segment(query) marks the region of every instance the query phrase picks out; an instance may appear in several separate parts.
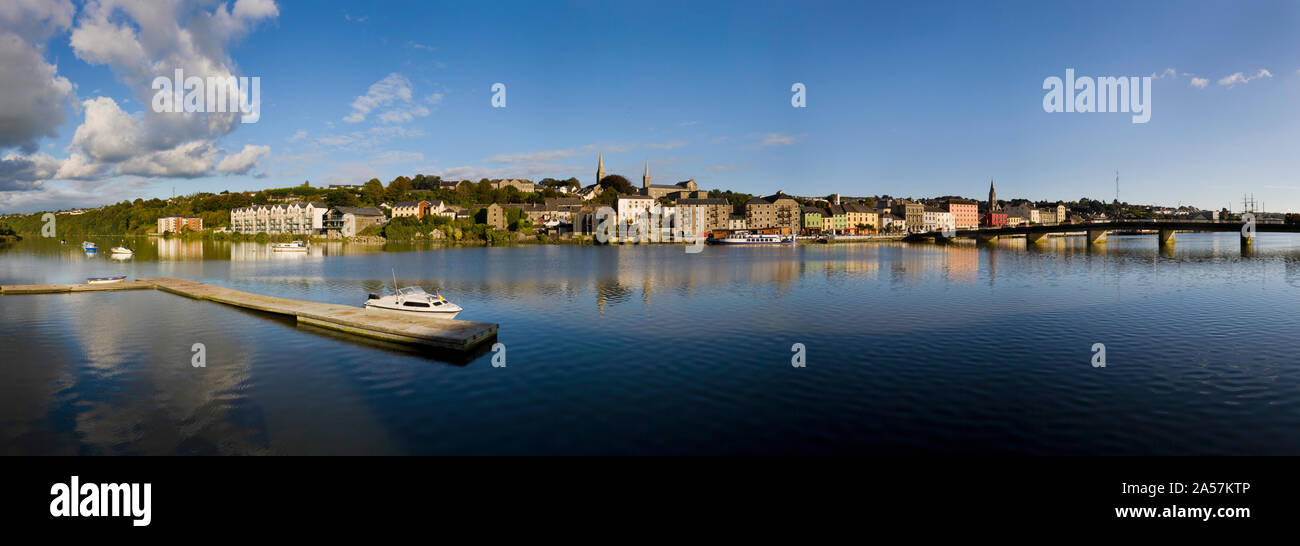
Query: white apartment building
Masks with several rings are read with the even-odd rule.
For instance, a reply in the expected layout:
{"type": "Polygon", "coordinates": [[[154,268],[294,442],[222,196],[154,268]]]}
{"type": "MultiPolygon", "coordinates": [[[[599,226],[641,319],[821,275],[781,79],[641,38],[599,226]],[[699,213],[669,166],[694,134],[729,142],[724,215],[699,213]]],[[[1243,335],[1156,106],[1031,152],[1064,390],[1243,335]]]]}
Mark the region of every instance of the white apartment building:
{"type": "Polygon", "coordinates": [[[231,231],[250,234],[263,232],[271,234],[311,234],[320,233],[323,228],[323,217],[328,208],[324,203],[293,203],[289,204],[259,205],[231,209],[231,231]]]}
{"type": "Polygon", "coordinates": [[[944,210],[927,206],[923,213],[923,223],[922,230],[928,232],[954,230],[956,229],[955,218],[954,213],[944,210]]]}

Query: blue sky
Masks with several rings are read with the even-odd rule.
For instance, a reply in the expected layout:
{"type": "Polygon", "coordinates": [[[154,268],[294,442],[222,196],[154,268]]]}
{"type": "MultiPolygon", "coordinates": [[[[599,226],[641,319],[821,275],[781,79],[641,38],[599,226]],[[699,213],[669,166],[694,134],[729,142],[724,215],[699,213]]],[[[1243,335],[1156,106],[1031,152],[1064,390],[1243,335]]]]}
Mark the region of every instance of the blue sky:
{"type": "MultiPolygon", "coordinates": [[[[156,3],[152,10],[131,8],[137,0],[71,2],[72,14],[21,9],[29,0],[16,0],[17,15],[0,12],[0,28],[17,35],[74,87],[65,97],[64,120],[47,133],[1,139],[0,213],[88,206],[137,197],[311,184],[350,183],[421,173],[457,178],[574,176],[591,184],[598,152],[604,151],[606,170],[637,181],[647,159],[657,183],[695,178],[703,187],[767,193],[927,196],[954,194],[981,197],[995,178],[1000,198],[1113,199],[1115,171],[1120,171],[1122,200],[1223,208],[1251,192],[1272,210],[1300,209],[1300,105],[1300,4],[1293,2],[936,2],[931,3],[707,2],[334,2],[274,1],[156,3]],[[208,62],[261,79],[261,120],[216,131],[192,126],[174,130],[144,111],[149,93],[127,69],[208,62]],[[1151,120],[1136,125],[1123,113],[1046,113],[1042,107],[1044,77],[1064,77],[1067,67],[1087,76],[1159,76],[1152,81],[1151,120]],[[144,128],[130,147],[110,140],[133,119],[144,128]],[[807,108],[792,108],[792,83],[807,85],[807,108]],[[505,83],[507,107],[493,109],[491,85],[505,83]],[[378,106],[361,117],[354,105],[368,94],[378,106]],[[62,164],[76,154],[95,167],[76,170],[62,164]],[[104,31],[123,28],[140,46],[104,31]]],[[[9,86],[16,65],[0,63],[9,86]]],[[[0,100],[0,117],[17,105],[0,100]]]]}

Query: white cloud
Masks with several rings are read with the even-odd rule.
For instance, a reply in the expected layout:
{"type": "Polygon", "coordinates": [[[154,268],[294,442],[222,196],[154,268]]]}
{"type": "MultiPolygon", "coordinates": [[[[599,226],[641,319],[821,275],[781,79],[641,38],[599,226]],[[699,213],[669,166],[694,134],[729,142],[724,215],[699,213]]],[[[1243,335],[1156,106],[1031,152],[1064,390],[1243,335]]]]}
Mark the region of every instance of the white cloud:
{"type": "Polygon", "coordinates": [[[296,142],[302,140],[307,137],[307,131],[299,129],[290,138],[289,136],[288,142],[296,142]]]}
{"type": "Polygon", "coordinates": [[[1207,78],[1192,77],[1190,81],[1190,86],[1198,88],[1204,88],[1208,85],[1209,81],[1207,78]]]}
{"type": "Polygon", "coordinates": [[[342,119],[347,122],[354,123],[364,121],[373,110],[400,102],[410,102],[412,97],[412,84],[406,77],[396,73],[390,73],[389,75],[370,86],[366,94],[356,97],[351,106],[352,112],[342,119]]]}
{"type": "Polygon", "coordinates": [[[0,150],[15,146],[27,154],[34,153],[39,146],[38,139],[57,137],[57,128],[65,122],[65,108],[74,91],[73,85],[65,78],[58,75],[57,67],[44,60],[44,47],[51,34],[58,30],[70,27],[74,11],[73,5],[68,0],[4,0],[0,5],[0,150]]]}
{"type": "Polygon", "coordinates": [[[686,146],[688,142],[681,140],[674,140],[666,142],[646,144],[644,148],[655,150],[670,150],[686,146]]]}
{"type": "Polygon", "coordinates": [[[761,135],[761,140],[757,147],[783,146],[795,143],[799,137],[795,135],[787,135],[780,133],[773,132],[761,135]]]}
{"type": "Polygon", "coordinates": [[[269,146],[246,145],[239,153],[227,155],[216,167],[219,172],[230,174],[247,174],[251,169],[255,167],[260,159],[270,154],[271,150],[269,146]]]}
{"type": "Polygon", "coordinates": [[[72,142],[72,146],[80,149],[96,160],[110,162],[117,162],[146,151],[143,141],[143,123],[139,120],[123,111],[111,97],[99,97],[83,102],[84,121],[76,130],[72,142]]]}
{"type": "Polygon", "coordinates": [[[1238,72],[1218,80],[1218,84],[1222,86],[1230,86],[1238,84],[1244,84],[1257,79],[1264,78],[1272,78],[1272,74],[1268,70],[1260,68],[1253,76],[1245,76],[1242,72],[1238,72]]]}

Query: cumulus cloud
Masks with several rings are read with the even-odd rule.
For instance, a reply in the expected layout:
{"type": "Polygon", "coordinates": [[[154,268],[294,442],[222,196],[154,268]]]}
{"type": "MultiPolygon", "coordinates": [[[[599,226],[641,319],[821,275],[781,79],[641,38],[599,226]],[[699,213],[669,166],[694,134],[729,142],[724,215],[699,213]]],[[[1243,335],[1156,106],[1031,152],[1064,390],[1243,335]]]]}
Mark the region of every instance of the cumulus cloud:
{"type": "Polygon", "coordinates": [[[1209,80],[1206,78],[1192,77],[1190,81],[1190,86],[1197,88],[1204,88],[1208,86],[1209,80]]]}
{"type": "Polygon", "coordinates": [[[59,161],[47,155],[42,154],[26,157],[11,153],[0,160],[0,191],[13,191],[30,190],[39,188],[42,182],[52,177],[58,167],[59,161]]]}
{"type": "Polygon", "coordinates": [[[224,173],[233,174],[247,174],[251,169],[255,167],[260,159],[270,154],[270,146],[246,145],[241,151],[235,154],[227,155],[217,166],[217,170],[224,173]]]}
{"type": "Polygon", "coordinates": [[[65,122],[65,108],[73,94],[73,85],[65,78],[58,75],[56,66],[46,62],[43,55],[44,45],[51,33],[71,25],[73,6],[68,0],[6,0],[0,3],[0,149],[17,147],[26,154],[35,153],[41,138],[57,136],[57,128],[65,122]]]}

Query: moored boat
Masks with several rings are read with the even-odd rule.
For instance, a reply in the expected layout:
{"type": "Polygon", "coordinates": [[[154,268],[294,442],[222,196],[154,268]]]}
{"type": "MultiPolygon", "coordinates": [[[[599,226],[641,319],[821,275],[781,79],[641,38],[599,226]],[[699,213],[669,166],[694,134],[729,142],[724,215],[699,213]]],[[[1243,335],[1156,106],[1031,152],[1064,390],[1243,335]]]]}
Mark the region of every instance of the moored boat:
{"type": "Polygon", "coordinates": [[[796,244],[796,238],[790,235],[770,234],[754,234],[746,232],[735,232],[724,237],[718,237],[710,236],[707,242],[712,244],[727,245],[771,245],[796,244]]]}
{"type": "Polygon", "coordinates": [[[123,282],[126,277],[125,275],[120,275],[118,276],[97,277],[87,278],[87,284],[103,284],[123,282]]]}
{"type": "Polygon", "coordinates": [[[442,318],[453,318],[464,309],[459,306],[446,300],[440,293],[430,294],[417,285],[398,289],[393,294],[382,297],[371,293],[364,305],[369,309],[380,309],[394,311],[432,314],[442,318]]]}
{"type": "Polygon", "coordinates": [[[111,253],[114,255],[134,255],[135,251],[124,245],[122,246],[116,246],[111,249],[111,253]]]}
{"type": "Polygon", "coordinates": [[[293,241],[289,243],[276,243],[271,245],[273,252],[307,252],[309,248],[308,244],[302,241],[293,241]]]}
{"type": "Polygon", "coordinates": [[[94,242],[84,241],[82,245],[84,250],[89,251],[93,251],[97,250],[97,246],[94,242]]]}

